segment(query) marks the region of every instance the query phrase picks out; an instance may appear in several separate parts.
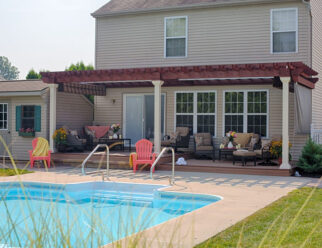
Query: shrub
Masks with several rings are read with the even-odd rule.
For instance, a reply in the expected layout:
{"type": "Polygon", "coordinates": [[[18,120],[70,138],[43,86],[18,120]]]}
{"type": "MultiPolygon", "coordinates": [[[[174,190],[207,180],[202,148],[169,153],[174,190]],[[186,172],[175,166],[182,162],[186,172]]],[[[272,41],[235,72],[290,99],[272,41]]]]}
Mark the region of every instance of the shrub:
{"type": "Polygon", "coordinates": [[[305,172],[308,173],[321,173],[322,171],[322,146],[313,142],[311,138],[307,141],[307,142],[305,146],[303,148],[302,153],[297,164],[297,166],[305,172]]]}

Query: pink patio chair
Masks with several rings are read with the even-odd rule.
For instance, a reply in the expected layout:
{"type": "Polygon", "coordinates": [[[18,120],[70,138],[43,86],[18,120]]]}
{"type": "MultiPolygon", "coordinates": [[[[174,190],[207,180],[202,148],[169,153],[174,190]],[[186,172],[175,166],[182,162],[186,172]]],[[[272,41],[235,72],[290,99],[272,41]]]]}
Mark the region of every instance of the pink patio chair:
{"type": "Polygon", "coordinates": [[[136,143],[136,154],[132,154],[133,168],[133,172],[135,173],[137,169],[137,165],[142,164],[147,164],[151,167],[156,159],[156,153],[152,153],[153,143],[146,139],[142,139],[136,143]]]}
{"type": "Polygon", "coordinates": [[[29,151],[30,161],[31,168],[33,168],[34,164],[34,161],[41,160],[46,161],[47,163],[48,168],[50,168],[51,152],[51,150],[48,150],[48,155],[46,156],[33,156],[33,152],[37,146],[38,140],[38,138],[36,138],[32,140],[32,147],[33,149],[29,151]]]}

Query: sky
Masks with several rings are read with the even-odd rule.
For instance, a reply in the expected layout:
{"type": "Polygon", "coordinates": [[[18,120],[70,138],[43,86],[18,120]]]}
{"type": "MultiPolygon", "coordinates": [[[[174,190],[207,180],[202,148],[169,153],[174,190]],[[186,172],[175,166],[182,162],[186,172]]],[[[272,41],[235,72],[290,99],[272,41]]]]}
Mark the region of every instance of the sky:
{"type": "Polygon", "coordinates": [[[12,64],[17,67],[20,72],[19,79],[24,79],[31,68],[37,71],[41,70],[58,71],[63,70],[72,63],[82,61],[86,64],[94,64],[95,36],[95,20],[90,14],[108,2],[110,0],[0,0],[0,56],[6,56],[12,64]]]}

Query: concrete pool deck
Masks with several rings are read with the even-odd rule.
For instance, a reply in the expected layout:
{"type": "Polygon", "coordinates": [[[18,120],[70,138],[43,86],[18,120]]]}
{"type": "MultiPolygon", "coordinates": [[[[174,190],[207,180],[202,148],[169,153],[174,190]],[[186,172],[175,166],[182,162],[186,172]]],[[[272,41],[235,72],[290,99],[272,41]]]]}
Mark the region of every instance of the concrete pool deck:
{"type": "MultiPolygon", "coordinates": [[[[213,236],[264,207],[295,189],[306,186],[314,186],[318,183],[318,179],[295,177],[258,176],[226,174],[186,172],[175,172],[175,185],[165,190],[170,191],[197,193],[222,196],[223,200],[166,222],[150,228],[119,241],[114,244],[107,245],[106,247],[116,247],[116,243],[122,244],[122,247],[131,247],[134,241],[138,247],[192,247],[200,243],[213,236]]],[[[72,183],[88,181],[102,181],[102,174],[93,174],[82,176],[80,168],[59,166],[46,171],[43,168],[39,169],[33,169],[35,173],[22,175],[19,179],[17,176],[9,177],[0,177],[1,182],[17,181],[17,180],[38,182],[61,183],[72,183]]],[[[154,180],[150,179],[150,174],[147,172],[137,172],[135,175],[132,171],[126,170],[110,170],[110,180],[116,182],[147,183],[169,185],[169,180],[170,172],[166,171],[156,171],[154,180]]],[[[87,172],[94,171],[93,169],[87,169],[87,172]]]]}

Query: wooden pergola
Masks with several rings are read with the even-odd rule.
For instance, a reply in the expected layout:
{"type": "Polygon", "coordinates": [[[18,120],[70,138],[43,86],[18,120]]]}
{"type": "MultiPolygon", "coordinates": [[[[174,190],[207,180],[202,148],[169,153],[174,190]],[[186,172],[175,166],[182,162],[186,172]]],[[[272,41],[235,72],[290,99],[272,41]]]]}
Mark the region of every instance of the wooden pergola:
{"type": "MultiPolygon", "coordinates": [[[[289,150],[288,143],[289,138],[288,131],[288,117],[289,109],[288,102],[290,89],[294,83],[300,84],[310,89],[314,89],[318,73],[302,62],[280,62],[276,63],[237,64],[215,65],[180,66],[162,67],[133,68],[80,71],[41,72],[43,82],[50,84],[50,104],[51,108],[50,131],[50,137],[55,129],[55,120],[56,90],[70,93],[83,94],[88,94],[102,96],[106,96],[106,89],[111,88],[136,87],[154,87],[155,111],[154,110],[155,136],[155,151],[160,152],[161,130],[161,87],[207,85],[272,85],[283,89],[283,162],[281,168],[287,169],[290,168],[288,157],[289,150]]],[[[51,145],[53,149],[53,142],[51,139],[51,145]]]]}

